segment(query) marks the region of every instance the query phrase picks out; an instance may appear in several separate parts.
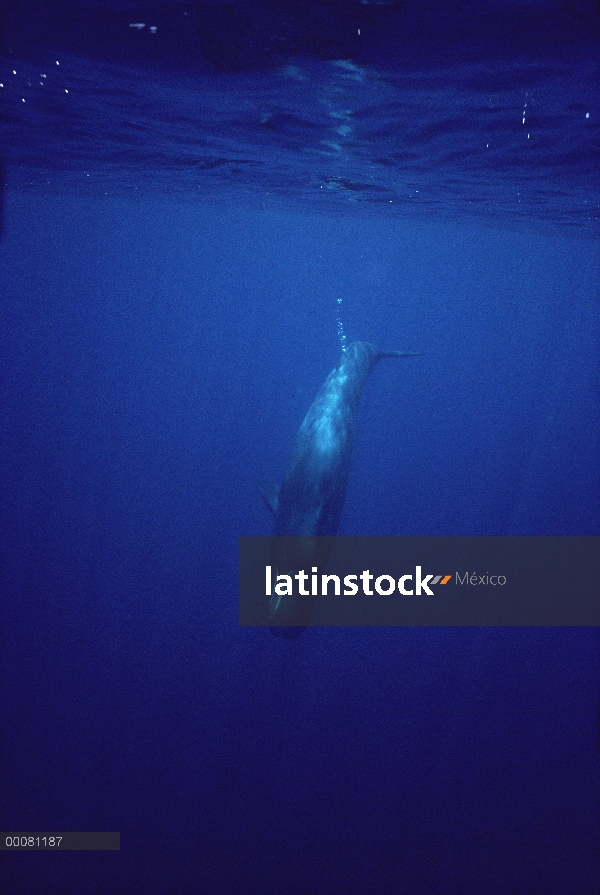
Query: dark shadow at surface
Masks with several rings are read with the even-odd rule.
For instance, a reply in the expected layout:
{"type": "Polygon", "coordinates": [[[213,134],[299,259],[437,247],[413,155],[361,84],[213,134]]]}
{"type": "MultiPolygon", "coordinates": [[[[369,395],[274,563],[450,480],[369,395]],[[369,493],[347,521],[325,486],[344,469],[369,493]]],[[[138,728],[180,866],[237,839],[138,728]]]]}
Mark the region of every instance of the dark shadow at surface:
{"type": "Polygon", "coordinates": [[[402,0],[369,3],[362,0],[231,0],[186,4],[113,2],[102,6],[62,0],[49,4],[36,0],[18,0],[5,10],[8,40],[17,49],[41,47],[130,66],[224,72],[271,69],[301,57],[324,61],[344,59],[393,71],[436,62],[472,62],[509,55],[530,58],[582,49],[597,42],[600,25],[600,8],[596,2],[538,4],[534,6],[505,3],[489,5],[466,2],[459,4],[402,0]]]}

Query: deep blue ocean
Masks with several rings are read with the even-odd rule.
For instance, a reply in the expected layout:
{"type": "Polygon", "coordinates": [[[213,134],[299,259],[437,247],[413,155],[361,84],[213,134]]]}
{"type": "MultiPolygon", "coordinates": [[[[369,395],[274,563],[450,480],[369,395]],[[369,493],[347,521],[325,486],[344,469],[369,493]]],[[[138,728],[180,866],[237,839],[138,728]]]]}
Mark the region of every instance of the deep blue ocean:
{"type": "Polygon", "coordinates": [[[300,424],[347,338],[424,355],[379,363],[362,394],[341,535],[600,535],[599,254],[600,10],[592,1],[366,2],[351,0],[145,3],[18,0],[5,11],[0,77],[3,197],[0,249],[0,485],[1,491],[0,828],[5,831],[119,831],[121,851],[1,854],[0,887],[5,895],[593,895],[600,891],[600,636],[595,628],[311,628],[293,642],[238,625],[238,537],[271,534],[273,524],[255,484],[281,480],[300,424]]]}

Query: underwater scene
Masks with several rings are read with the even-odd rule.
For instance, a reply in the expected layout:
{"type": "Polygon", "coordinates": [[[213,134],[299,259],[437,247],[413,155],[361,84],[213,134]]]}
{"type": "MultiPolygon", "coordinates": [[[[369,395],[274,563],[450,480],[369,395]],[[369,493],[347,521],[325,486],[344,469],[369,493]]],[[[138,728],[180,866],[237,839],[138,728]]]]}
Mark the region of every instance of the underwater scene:
{"type": "Polygon", "coordinates": [[[5,833],[120,832],[120,849],[1,855],[0,889],[10,895],[595,895],[600,891],[600,637],[595,627],[309,627],[293,639],[238,622],[238,548],[240,536],[270,536],[275,528],[264,483],[282,483],[303,420],[332,369],[343,370],[355,342],[391,354],[369,371],[356,412],[345,496],[335,509],[338,536],[600,536],[600,77],[600,8],[594,0],[213,0],[53,0],[16,0],[3,10],[1,55],[0,424],[1,499],[0,824],[5,833]]]}

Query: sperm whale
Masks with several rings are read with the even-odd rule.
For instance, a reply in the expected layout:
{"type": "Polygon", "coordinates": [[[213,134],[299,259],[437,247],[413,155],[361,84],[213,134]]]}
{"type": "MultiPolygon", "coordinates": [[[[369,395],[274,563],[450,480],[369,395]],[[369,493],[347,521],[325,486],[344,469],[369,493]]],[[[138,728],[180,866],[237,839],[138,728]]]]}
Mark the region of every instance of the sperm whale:
{"type": "MultiPolygon", "coordinates": [[[[416,357],[421,352],[382,351],[370,343],[358,341],[348,346],[320,389],[302,423],[281,487],[268,483],[259,483],[262,496],[275,518],[272,560],[275,575],[289,575],[316,564],[325,565],[331,551],[331,543],[312,540],[324,536],[335,536],[339,526],[347,489],[357,410],[365,383],[377,362],[383,358],[416,357]],[[303,541],[279,541],[278,537],[303,536],[303,541]]],[[[272,624],[284,628],[272,627],[273,632],[285,636],[285,626],[305,626],[309,621],[314,602],[311,598],[280,595],[274,589],[270,599],[269,618],[272,624]]],[[[287,636],[300,633],[289,630],[287,636]]]]}

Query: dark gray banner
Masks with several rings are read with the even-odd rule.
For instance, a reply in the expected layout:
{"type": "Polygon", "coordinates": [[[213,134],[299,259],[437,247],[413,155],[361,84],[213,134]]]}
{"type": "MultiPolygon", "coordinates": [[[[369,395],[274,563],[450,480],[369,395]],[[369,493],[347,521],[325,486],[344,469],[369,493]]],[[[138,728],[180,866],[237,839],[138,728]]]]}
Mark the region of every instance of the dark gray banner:
{"type": "Polygon", "coordinates": [[[275,626],[594,626],[600,624],[600,537],[357,537],[309,538],[241,537],[240,542],[240,624],[246,626],[270,625],[275,626]]]}
{"type": "Polygon", "coordinates": [[[120,833],[108,832],[2,832],[0,836],[0,850],[13,851],[33,851],[37,850],[50,851],[77,850],[120,850],[120,833]]]}

